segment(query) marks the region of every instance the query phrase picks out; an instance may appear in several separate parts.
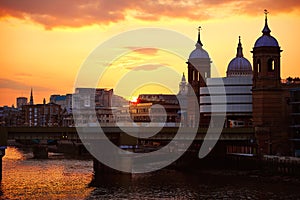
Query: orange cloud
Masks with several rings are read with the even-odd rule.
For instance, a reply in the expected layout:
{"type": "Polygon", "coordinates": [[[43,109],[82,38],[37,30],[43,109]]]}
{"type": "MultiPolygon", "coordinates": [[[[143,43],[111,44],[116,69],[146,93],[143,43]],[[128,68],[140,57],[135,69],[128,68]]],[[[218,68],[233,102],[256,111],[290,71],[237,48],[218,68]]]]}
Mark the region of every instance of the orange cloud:
{"type": "Polygon", "coordinates": [[[293,11],[299,9],[300,1],[290,0],[281,1],[265,0],[248,1],[238,0],[184,0],[160,0],[156,1],[150,0],[113,0],[109,1],[105,0],[96,0],[92,1],[80,0],[46,0],[42,1],[36,0],[1,0],[0,9],[0,18],[10,17],[14,17],[26,20],[30,20],[42,25],[47,29],[55,27],[77,27],[95,24],[107,24],[125,20],[128,15],[136,19],[153,21],[161,19],[161,17],[182,18],[194,20],[205,20],[219,15],[215,10],[225,8],[229,10],[229,14],[244,14],[255,15],[261,13],[263,9],[268,8],[273,14],[293,11]]]}
{"type": "Polygon", "coordinates": [[[151,48],[137,47],[126,47],[124,48],[129,49],[136,53],[143,55],[156,55],[159,50],[160,49],[155,48],[151,48]]]}
{"type": "Polygon", "coordinates": [[[146,65],[142,65],[131,67],[126,67],[126,69],[130,70],[139,71],[141,70],[146,71],[150,71],[158,69],[166,66],[167,65],[157,64],[144,64],[146,65]]]}
{"type": "Polygon", "coordinates": [[[48,90],[49,92],[50,88],[48,88],[36,85],[34,86],[29,85],[23,82],[18,81],[10,79],[0,78],[0,89],[4,89],[19,90],[24,90],[24,88],[31,88],[31,87],[35,89],[35,90],[42,91],[48,90]]]}

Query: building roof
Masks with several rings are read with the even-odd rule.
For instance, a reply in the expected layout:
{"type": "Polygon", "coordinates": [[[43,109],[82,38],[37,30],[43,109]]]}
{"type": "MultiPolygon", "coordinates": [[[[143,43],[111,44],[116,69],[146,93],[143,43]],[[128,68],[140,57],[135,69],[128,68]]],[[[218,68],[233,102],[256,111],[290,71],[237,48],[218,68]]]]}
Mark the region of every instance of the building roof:
{"type": "Polygon", "coordinates": [[[66,96],[64,94],[63,96],[59,96],[55,97],[55,101],[62,101],[66,100],[66,96]]]}

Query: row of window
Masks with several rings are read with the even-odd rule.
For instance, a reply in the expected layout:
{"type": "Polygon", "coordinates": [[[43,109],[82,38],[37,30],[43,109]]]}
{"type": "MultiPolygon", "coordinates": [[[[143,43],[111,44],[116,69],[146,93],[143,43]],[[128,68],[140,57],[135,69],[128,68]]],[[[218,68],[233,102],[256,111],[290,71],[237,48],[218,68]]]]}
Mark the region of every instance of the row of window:
{"type": "MultiPolygon", "coordinates": [[[[274,72],[275,70],[275,63],[274,59],[270,58],[269,60],[268,58],[267,65],[267,71],[270,72],[274,72]]],[[[256,62],[258,73],[260,73],[262,71],[261,66],[261,62],[259,58],[256,62]]]]}

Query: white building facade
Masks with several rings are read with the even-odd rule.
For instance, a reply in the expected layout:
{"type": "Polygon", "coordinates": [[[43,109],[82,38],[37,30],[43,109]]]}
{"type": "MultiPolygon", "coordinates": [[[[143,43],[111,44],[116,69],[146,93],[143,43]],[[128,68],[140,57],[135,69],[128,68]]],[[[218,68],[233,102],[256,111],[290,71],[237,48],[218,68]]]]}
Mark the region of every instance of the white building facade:
{"type": "Polygon", "coordinates": [[[227,74],[227,77],[219,78],[206,78],[206,87],[200,87],[200,97],[199,101],[200,107],[200,115],[206,117],[210,117],[211,113],[218,114],[218,110],[223,111],[224,105],[226,108],[226,116],[225,127],[243,127],[252,126],[252,68],[250,63],[247,59],[243,57],[242,46],[239,37],[239,40],[236,57],[231,60],[228,66],[226,74],[227,74]],[[214,110],[213,112],[212,107],[214,110]]]}

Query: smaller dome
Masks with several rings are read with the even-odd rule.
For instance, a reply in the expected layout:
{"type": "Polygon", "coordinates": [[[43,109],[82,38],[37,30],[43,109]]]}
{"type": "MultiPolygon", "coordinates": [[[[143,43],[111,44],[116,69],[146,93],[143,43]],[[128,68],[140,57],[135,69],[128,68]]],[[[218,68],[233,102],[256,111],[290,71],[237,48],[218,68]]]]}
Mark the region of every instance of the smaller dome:
{"type": "Polygon", "coordinates": [[[198,42],[195,46],[196,46],[196,49],[191,52],[189,56],[189,59],[201,58],[205,58],[208,59],[209,57],[209,56],[207,52],[207,50],[206,52],[198,42]]]}
{"type": "Polygon", "coordinates": [[[262,46],[269,47],[279,47],[278,41],[272,36],[270,35],[271,31],[269,27],[268,26],[267,19],[267,15],[268,13],[266,9],[265,12],[265,23],[264,27],[262,31],[263,35],[256,40],[254,47],[264,47],[262,46]]]}
{"type": "Polygon", "coordinates": [[[236,57],[231,60],[228,66],[227,71],[227,77],[240,76],[251,76],[252,74],[252,67],[250,63],[247,59],[243,57],[242,46],[240,40],[240,36],[239,38],[239,42],[238,44],[236,57]]]}
{"type": "Polygon", "coordinates": [[[254,47],[270,46],[280,47],[279,46],[278,41],[273,37],[269,35],[264,35],[260,37],[259,37],[255,43],[254,47]]]}
{"type": "Polygon", "coordinates": [[[232,59],[229,64],[228,66],[227,73],[227,77],[238,76],[248,76],[252,75],[252,67],[250,63],[246,58],[242,57],[237,57],[233,59],[232,59]]]}
{"type": "Polygon", "coordinates": [[[202,47],[203,45],[200,38],[200,32],[201,28],[199,25],[198,32],[198,38],[197,42],[195,46],[196,46],[196,49],[191,52],[189,56],[189,60],[191,59],[195,59],[199,58],[203,59],[203,58],[205,59],[209,59],[209,55],[202,47]]]}

